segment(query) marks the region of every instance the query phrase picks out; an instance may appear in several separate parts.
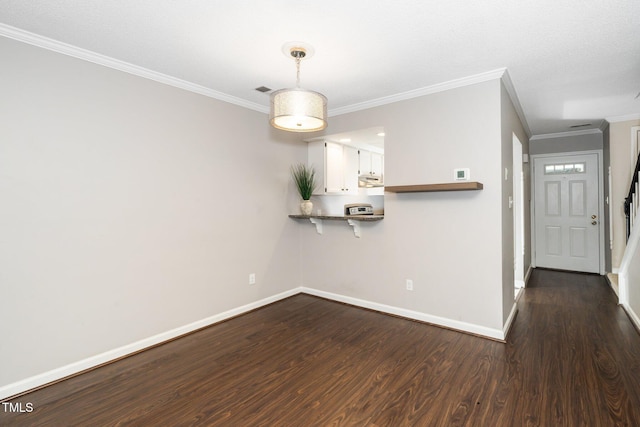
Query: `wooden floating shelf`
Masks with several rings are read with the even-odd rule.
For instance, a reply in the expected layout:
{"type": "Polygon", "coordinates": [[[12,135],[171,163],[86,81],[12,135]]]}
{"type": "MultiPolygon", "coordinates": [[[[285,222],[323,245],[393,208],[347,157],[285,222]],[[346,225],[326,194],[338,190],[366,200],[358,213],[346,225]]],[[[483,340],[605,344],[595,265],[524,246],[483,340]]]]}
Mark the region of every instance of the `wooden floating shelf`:
{"type": "Polygon", "coordinates": [[[432,184],[403,185],[397,186],[385,186],[385,192],[401,193],[422,192],[432,192],[455,191],[468,191],[483,190],[483,184],[479,182],[468,182],[463,182],[446,183],[432,184]]]}

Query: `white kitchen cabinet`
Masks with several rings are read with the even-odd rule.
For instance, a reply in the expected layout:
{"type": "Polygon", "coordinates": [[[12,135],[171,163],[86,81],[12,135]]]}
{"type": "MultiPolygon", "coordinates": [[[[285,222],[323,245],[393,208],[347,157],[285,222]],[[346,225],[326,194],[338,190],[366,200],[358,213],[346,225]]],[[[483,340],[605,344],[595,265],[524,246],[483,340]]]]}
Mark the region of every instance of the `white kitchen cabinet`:
{"type": "Polygon", "coordinates": [[[384,161],[384,157],[382,154],[378,153],[372,153],[371,158],[371,173],[374,175],[382,177],[383,175],[384,161]]]}
{"type": "Polygon", "coordinates": [[[383,154],[360,149],[359,152],[359,173],[362,175],[371,175],[378,176],[382,178],[383,174],[383,154]]]}
{"type": "Polygon", "coordinates": [[[359,150],[359,174],[363,175],[368,174],[370,174],[371,168],[371,152],[366,150],[359,150]]]}
{"type": "Polygon", "coordinates": [[[308,146],[308,163],[315,168],[318,185],[314,194],[357,194],[358,190],[358,178],[359,162],[358,151],[356,148],[336,143],[326,141],[311,141],[308,146]]]}

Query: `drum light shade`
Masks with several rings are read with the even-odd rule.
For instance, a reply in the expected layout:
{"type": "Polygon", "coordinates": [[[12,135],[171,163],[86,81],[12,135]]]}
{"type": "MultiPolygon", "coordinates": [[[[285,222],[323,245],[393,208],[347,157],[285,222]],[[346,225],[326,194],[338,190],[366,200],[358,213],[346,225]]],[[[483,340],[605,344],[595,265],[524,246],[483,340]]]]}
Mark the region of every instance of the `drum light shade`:
{"type": "Polygon", "coordinates": [[[270,122],[273,127],[286,131],[301,132],[310,132],[324,130],[327,126],[327,98],[320,93],[300,88],[300,64],[303,59],[313,55],[314,49],[308,44],[300,42],[288,42],[281,48],[284,54],[295,60],[296,68],[296,88],[279,89],[270,95],[270,122]]]}
{"type": "Polygon", "coordinates": [[[273,127],[283,130],[298,132],[310,132],[322,130],[327,127],[327,98],[320,93],[299,88],[277,90],[270,95],[270,122],[273,127]]]}

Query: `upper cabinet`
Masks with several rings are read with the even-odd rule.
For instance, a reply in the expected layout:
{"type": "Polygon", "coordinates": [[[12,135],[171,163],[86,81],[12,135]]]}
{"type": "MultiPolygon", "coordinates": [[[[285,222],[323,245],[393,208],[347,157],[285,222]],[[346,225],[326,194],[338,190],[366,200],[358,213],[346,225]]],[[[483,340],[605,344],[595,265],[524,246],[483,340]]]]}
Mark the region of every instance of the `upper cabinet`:
{"type": "Polygon", "coordinates": [[[359,175],[368,175],[377,176],[382,178],[383,172],[383,158],[384,156],[380,153],[370,151],[362,149],[359,150],[359,175]]]}
{"type": "Polygon", "coordinates": [[[358,194],[358,179],[359,161],[358,150],[353,147],[328,141],[311,141],[308,146],[308,163],[313,166],[316,172],[317,180],[319,184],[314,194],[358,194]]]}

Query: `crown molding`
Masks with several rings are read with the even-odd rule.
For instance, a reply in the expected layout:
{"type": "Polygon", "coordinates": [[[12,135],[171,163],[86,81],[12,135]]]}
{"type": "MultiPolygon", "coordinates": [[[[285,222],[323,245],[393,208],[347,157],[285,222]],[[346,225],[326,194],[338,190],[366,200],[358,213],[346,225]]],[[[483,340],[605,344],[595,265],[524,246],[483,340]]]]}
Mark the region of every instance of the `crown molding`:
{"type": "MultiPolygon", "coordinates": [[[[38,47],[107,67],[212,98],[263,113],[269,114],[269,107],[239,98],[199,85],[107,56],[4,24],[0,24],[0,35],[12,39],[38,47]]],[[[502,80],[526,132],[530,136],[530,131],[514,87],[506,68],[501,68],[494,70],[393,95],[329,110],[327,115],[331,117],[393,103],[488,81],[498,79],[502,80]]]]}
{"type": "Polygon", "coordinates": [[[609,125],[609,123],[605,118],[604,120],[602,120],[600,125],[598,128],[603,134],[608,127],[609,125]]]}
{"type": "Polygon", "coordinates": [[[528,136],[531,135],[528,124],[507,69],[508,68],[501,68],[490,71],[421,88],[364,102],[328,110],[328,116],[331,117],[367,109],[423,96],[493,80],[498,79],[502,80],[517,113],[528,136]]]}
{"type": "Polygon", "coordinates": [[[495,70],[463,78],[458,79],[396,94],[371,100],[342,107],[334,108],[329,111],[329,117],[335,116],[367,109],[406,100],[470,85],[500,78],[505,74],[506,67],[495,70]]]}
{"type": "Polygon", "coordinates": [[[640,113],[634,113],[636,114],[631,114],[618,116],[606,117],[605,120],[610,123],[622,122],[627,121],[636,120],[640,120],[640,113]]]}
{"type": "Polygon", "coordinates": [[[586,135],[593,134],[602,134],[602,130],[598,128],[599,129],[593,129],[573,131],[562,132],[545,134],[533,135],[530,139],[530,141],[540,140],[545,139],[549,139],[565,137],[586,135]]]}
{"type": "Polygon", "coordinates": [[[268,107],[251,102],[180,79],[144,68],[59,41],[45,37],[4,24],[0,24],[0,35],[12,39],[45,49],[90,62],[151,80],[212,98],[263,113],[269,113],[268,107]]]}
{"type": "Polygon", "coordinates": [[[531,139],[531,131],[530,129],[516,91],[507,68],[504,68],[504,72],[501,78],[507,92],[511,100],[515,110],[520,120],[526,134],[531,139]]]}

